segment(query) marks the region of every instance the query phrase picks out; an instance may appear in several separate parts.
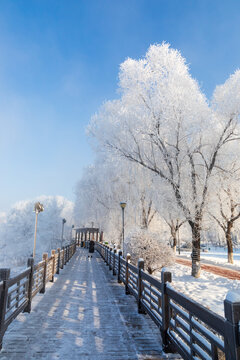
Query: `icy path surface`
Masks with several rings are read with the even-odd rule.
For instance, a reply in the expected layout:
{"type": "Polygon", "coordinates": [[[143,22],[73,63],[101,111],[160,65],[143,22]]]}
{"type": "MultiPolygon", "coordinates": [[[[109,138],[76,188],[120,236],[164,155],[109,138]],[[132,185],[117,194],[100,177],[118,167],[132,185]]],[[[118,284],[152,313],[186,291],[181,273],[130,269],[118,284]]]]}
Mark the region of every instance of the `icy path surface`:
{"type": "Polygon", "coordinates": [[[108,268],[99,255],[95,252],[92,258],[88,258],[88,251],[84,249],[78,249],[76,254],[57,278],[54,284],[48,283],[45,295],[38,294],[33,301],[31,314],[23,313],[11,324],[3,339],[3,349],[0,355],[0,359],[26,360],[31,359],[57,359],[72,360],[76,359],[109,360],[159,359],[172,358],[176,356],[161,355],[161,338],[158,329],[148,316],[137,314],[137,305],[134,297],[125,295],[124,287],[118,284],[116,278],[112,276],[108,268]]]}

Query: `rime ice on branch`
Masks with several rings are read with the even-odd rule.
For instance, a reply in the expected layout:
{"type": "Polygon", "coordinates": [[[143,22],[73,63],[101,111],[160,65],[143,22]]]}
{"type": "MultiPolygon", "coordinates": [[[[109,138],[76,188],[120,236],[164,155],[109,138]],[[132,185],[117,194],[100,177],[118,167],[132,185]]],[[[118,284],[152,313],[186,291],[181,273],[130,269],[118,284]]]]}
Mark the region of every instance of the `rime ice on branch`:
{"type": "MultiPolygon", "coordinates": [[[[197,83],[191,76],[185,60],[178,51],[171,49],[168,44],[150,46],[146,56],[139,60],[128,59],[120,66],[120,99],[106,102],[93,118],[88,130],[98,139],[99,143],[115,155],[119,155],[157,175],[164,182],[174,199],[174,206],[179,208],[190,226],[192,233],[192,275],[196,277],[200,276],[200,245],[202,225],[208,199],[209,191],[213,183],[216,172],[229,172],[230,146],[233,141],[239,141],[240,83],[240,70],[233,74],[225,84],[217,87],[211,103],[208,102],[197,83]]],[[[161,193],[161,186],[155,190],[161,193]]]]}

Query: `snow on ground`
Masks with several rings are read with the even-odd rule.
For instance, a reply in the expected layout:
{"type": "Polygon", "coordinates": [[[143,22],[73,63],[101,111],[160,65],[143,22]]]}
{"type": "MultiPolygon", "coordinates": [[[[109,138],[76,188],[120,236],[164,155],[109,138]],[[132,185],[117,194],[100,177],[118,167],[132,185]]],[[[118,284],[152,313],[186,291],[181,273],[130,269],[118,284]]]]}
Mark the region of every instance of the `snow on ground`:
{"type": "MultiPolygon", "coordinates": [[[[229,264],[227,261],[227,250],[226,248],[218,247],[210,247],[208,251],[201,251],[201,261],[204,263],[209,264],[220,265],[229,268],[233,270],[240,270],[240,249],[234,249],[234,264],[229,264]]],[[[181,250],[180,256],[177,252],[176,256],[191,259],[191,251],[185,251],[181,250]]]]}
{"type": "Polygon", "coordinates": [[[201,272],[201,278],[193,278],[191,275],[191,268],[189,267],[178,264],[176,264],[173,266],[168,268],[172,273],[172,283],[173,287],[190,298],[196,301],[202,305],[208,308],[222,316],[224,316],[224,306],[223,302],[229,290],[236,291],[240,294],[240,281],[236,280],[231,280],[213,274],[205,271],[201,272]]]}

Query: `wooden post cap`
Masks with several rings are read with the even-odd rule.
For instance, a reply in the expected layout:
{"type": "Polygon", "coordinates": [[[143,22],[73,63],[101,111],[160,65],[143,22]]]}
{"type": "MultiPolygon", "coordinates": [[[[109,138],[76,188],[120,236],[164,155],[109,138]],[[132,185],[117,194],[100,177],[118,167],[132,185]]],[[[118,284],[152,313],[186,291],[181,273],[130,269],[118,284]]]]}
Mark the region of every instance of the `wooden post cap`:
{"type": "Polygon", "coordinates": [[[164,283],[168,282],[172,282],[172,273],[165,268],[163,268],[161,272],[161,282],[164,283]]]}
{"type": "Polygon", "coordinates": [[[6,280],[9,279],[10,275],[10,268],[1,268],[0,271],[0,281],[6,280]]]}
{"type": "Polygon", "coordinates": [[[138,263],[138,267],[139,269],[143,269],[144,271],[144,259],[143,258],[139,258],[138,263]]]}
{"type": "Polygon", "coordinates": [[[47,260],[48,258],[48,253],[43,253],[42,258],[43,260],[47,260]]]}

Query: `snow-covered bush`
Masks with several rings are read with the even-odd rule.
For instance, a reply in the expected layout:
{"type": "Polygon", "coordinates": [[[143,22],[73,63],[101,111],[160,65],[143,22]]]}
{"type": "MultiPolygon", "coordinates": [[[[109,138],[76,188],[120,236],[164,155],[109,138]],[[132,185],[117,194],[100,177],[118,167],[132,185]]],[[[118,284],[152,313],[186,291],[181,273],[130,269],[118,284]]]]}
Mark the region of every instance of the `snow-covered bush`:
{"type": "Polygon", "coordinates": [[[144,229],[135,229],[129,233],[125,240],[124,247],[124,252],[125,254],[129,253],[131,256],[131,262],[137,266],[138,260],[139,258],[143,258],[145,263],[145,269],[151,274],[155,271],[159,270],[163,267],[172,265],[175,261],[174,252],[166,242],[161,240],[158,234],[152,233],[148,230],[144,229]]]}

